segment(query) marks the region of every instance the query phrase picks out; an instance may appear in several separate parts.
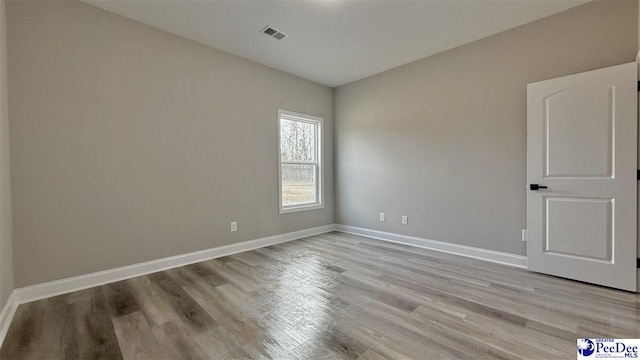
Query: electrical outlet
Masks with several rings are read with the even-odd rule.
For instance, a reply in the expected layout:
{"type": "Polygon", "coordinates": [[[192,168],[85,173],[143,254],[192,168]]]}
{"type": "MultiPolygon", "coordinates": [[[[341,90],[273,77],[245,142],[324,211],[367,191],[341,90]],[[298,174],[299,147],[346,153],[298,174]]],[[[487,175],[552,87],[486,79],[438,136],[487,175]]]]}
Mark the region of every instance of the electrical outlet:
{"type": "Polygon", "coordinates": [[[403,225],[408,225],[408,216],[404,215],[403,215],[401,219],[403,225]]]}
{"type": "Polygon", "coordinates": [[[382,222],[386,221],[386,214],[382,212],[379,215],[379,220],[382,222]]]}
{"type": "Polygon", "coordinates": [[[522,241],[525,242],[527,241],[527,235],[528,237],[527,231],[528,230],[524,229],[522,231],[522,241]]]}
{"type": "Polygon", "coordinates": [[[230,223],[231,231],[232,232],[236,232],[237,230],[237,222],[235,221],[230,223]]]}

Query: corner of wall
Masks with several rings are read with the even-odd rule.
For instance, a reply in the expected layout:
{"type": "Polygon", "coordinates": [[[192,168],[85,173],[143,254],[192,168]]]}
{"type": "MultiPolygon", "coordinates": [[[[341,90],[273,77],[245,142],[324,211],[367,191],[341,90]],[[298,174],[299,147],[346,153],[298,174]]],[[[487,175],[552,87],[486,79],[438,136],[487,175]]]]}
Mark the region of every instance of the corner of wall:
{"type": "Polygon", "coordinates": [[[9,165],[9,128],[8,105],[7,66],[6,12],[5,1],[0,0],[0,308],[5,307],[8,303],[14,287],[13,266],[12,233],[12,215],[9,165]]]}
{"type": "Polygon", "coordinates": [[[332,93],[332,108],[333,130],[332,136],[333,140],[333,150],[332,148],[333,157],[332,161],[333,167],[333,176],[332,180],[333,184],[333,213],[334,223],[338,223],[337,209],[338,209],[337,203],[338,203],[337,197],[338,185],[336,180],[337,178],[337,168],[336,164],[337,158],[337,147],[336,134],[337,124],[338,120],[336,114],[336,92],[338,87],[334,87],[331,89],[332,93]]]}

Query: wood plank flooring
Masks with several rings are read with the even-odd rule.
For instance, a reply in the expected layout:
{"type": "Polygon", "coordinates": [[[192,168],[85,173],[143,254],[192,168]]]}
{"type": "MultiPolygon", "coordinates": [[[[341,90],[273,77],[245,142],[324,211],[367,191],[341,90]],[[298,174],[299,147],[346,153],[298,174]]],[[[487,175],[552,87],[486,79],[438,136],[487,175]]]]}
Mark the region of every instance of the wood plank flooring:
{"type": "Polygon", "coordinates": [[[640,295],[533,273],[492,263],[339,233],[321,235],[174,269],[22,305],[18,309],[0,353],[0,359],[401,359],[480,359],[485,358],[576,359],[576,338],[591,337],[640,338],[640,295]]]}

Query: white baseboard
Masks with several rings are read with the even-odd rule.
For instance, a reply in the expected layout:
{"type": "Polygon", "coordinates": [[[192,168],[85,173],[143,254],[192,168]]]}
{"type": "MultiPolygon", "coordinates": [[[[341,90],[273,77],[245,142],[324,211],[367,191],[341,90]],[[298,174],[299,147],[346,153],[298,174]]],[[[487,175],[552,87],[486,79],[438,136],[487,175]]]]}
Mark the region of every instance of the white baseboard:
{"type": "Polygon", "coordinates": [[[165,258],[140,263],[93,273],[72,277],[16,289],[14,291],[17,304],[21,304],[97,286],[186,265],[273,245],[333,231],[335,230],[335,224],[321,226],[242,242],[165,258]]]}
{"type": "Polygon", "coordinates": [[[0,314],[0,345],[2,344],[7,333],[12,320],[15,314],[16,310],[18,306],[17,297],[15,289],[10,295],[0,314]]]}
{"type": "Polygon", "coordinates": [[[400,243],[493,262],[518,267],[526,267],[526,257],[500,252],[392,233],[337,224],[331,224],[247,241],[145,262],[117,268],[34,285],[16,289],[11,294],[0,315],[0,346],[5,337],[18,305],[25,303],[85,289],[152,273],[199,262],[308,237],[334,231],[338,231],[386,241],[400,243]]]}
{"type": "Polygon", "coordinates": [[[363,236],[380,240],[414,246],[447,253],[488,261],[501,264],[522,268],[526,268],[527,264],[526,256],[517,255],[513,254],[467,246],[416,237],[399,234],[345,225],[336,224],[336,230],[345,233],[363,236]]]}

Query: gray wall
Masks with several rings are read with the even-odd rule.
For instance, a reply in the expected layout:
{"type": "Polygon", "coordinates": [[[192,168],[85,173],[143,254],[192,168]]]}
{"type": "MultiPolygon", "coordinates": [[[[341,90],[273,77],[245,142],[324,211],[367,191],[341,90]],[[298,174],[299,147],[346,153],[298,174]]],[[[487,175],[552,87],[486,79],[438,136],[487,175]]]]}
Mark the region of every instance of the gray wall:
{"type": "Polygon", "coordinates": [[[12,241],[12,224],[10,178],[9,133],[9,121],[7,103],[8,88],[7,87],[7,61],[6,38],[6,21],[5,2],[0,0],[0,309],[4,306],[13,289],[13,264],[12,241]]]}
{"type": "Polygon", "coordinates": [[[15,278],[18,287],[262,237],[334,223],[333,187],[332,94],[331,89],[144,25],[79,2],[12,2],[8,3],[9,105],[11,120],[11,143],[15,278]],[[285,215],[278,215],[277,180],[277,108],[324,117],[325,203],[325,209],[285,215]],[[230,233],[229,221],[238,220],[238,233],[230,233]]]}
{"type": "Polygon", "coordinates": [[[526,84],[537,81],[633,61],[638,49],[638,0],[593,2],[540,20],[335,89],[335,152],[340,155],[336,158],[336,218],[338,223],[398,233],[517,254],[525,254],[525,243],[520,241],[521,231],[526,225],[526,84]],[[409,226],[400,225],[400,215],[409,215],[409,226]],[[387,212],[387,222],[378,222],[378,212],[387,212]]]}

